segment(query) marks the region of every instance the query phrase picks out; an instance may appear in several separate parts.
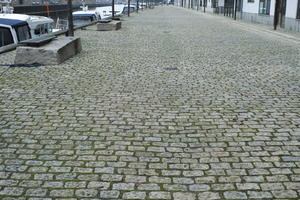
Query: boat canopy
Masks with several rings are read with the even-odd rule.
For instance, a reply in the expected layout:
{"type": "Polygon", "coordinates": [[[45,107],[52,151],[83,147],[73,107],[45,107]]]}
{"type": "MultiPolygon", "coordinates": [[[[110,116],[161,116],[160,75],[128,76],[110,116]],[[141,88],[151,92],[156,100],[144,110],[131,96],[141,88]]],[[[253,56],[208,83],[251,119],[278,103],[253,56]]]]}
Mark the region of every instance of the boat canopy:
{"type": "Polygon", "coordinates": [[[14,27],[23,25],[27,25],[27,22],[25,21],[15,19],[1,18],[0,19],[0,24],[8,25],[14,27]]]}
{"type": "Polygon", "coordinates": [[[73,16],[84,17],[92,17],[96,15],[94,14],[78,14],[74,13],[73,16]]]}

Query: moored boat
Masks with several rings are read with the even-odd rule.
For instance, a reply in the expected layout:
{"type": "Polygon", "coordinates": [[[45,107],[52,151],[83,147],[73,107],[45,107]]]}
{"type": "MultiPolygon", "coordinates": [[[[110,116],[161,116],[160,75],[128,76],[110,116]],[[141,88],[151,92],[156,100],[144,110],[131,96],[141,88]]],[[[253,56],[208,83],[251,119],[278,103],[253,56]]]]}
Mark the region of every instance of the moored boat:
{"type": "Polygon", "coordinates": [[[23,14],[17,14],[13,13],[13,8],[9,6],[10,1],[4,2],[7,4],[2,11],[6,13],[0,13],[0,47],[12,44],[16,44],[22,41],[26,40],[40,37],[48,34],[53,32],[54,20],[50,18],[41,16],[34,16],[23,14]]]}
{"type": "Polygon", "coordinates": [[[72,13],[73,17],[73,22],[75,26],[77,26],[90,23],[96,21],[100,20],[101,18],[100,14],[96,9],[94,10],[88,10],[88,6],[87,6],[83,3],[82,7],[81,5],[82,10],[80,11],[76,11],[72,13]]]}

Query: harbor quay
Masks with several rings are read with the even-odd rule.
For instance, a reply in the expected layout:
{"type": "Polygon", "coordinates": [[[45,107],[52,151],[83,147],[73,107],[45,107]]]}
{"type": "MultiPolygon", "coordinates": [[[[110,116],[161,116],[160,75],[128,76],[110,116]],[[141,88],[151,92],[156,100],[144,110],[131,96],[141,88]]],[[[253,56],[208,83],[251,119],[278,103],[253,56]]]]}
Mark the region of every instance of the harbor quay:
{"type": "Polygon", "coordinates": [[[81,38],[82,52],[58,65],[23,67],[13,67],[16,51],[7,52],[0,55],[0,200],[9,200],[134,199],[158,200],[163,199],[186,200],[233,199],[300,199],[300,34],[281,30],[273,31],[267,26],[233,21],[227,18],[172,6],[157,6],[126,18],[122,22],[122,30],[96,32],[96,24],[74,32],[75,36],[81,38]]]}

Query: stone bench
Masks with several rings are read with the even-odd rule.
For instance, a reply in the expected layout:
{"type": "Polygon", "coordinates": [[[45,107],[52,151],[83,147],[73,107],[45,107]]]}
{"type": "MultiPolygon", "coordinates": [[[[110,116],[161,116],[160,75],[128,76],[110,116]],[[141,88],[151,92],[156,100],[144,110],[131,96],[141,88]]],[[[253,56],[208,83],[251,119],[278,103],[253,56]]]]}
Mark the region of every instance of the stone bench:
{"type": "Polygon", "coordinates": [[[109,21],[111,22],[100,23],[102,22],[97,23],[97,31],[108,31],[117,30],[121,29],[121,22],[119,21],[109,21]]]}
{"type": "Polygon", "coordinates": [[[17,47],[15,59],[15,64],[27,64],[38,63],[42,65],[55,65],[59,64],[63,62],[69,58],[79,53],[82,49],[81,45],[81,41],[79,37],[59,37],[54,39],[50,42],[43,46],[38,47],[24,46],[17,47]]]}

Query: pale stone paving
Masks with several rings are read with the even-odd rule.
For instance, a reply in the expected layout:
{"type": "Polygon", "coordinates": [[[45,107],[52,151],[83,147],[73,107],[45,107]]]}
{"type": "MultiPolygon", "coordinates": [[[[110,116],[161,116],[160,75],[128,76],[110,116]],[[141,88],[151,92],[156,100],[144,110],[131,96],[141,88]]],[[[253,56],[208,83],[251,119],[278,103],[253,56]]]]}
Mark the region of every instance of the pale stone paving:
{"type": "MultiPolygon", "coordinates": [[[[34,68],[0,68],[0,73],[4,72],[0,79],[0,198],[4,200],[13,199],[47,200],[56,199],[172,199],[180,200],[221,199],[300,199],[300,117],[300,70],[300,45],[291,41],[254,33],[230,24],[230,21],[173,7],[158,7],[124,20],[122,30],[111,32],[96,32],[93,27],[75,32],[82,38],[83,52],[59,66],[45,66],[34,68]]],[[[14,51],[0,55],[1,63],[13,63],[14,51]]]]}

